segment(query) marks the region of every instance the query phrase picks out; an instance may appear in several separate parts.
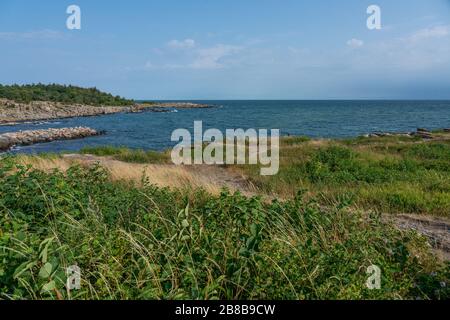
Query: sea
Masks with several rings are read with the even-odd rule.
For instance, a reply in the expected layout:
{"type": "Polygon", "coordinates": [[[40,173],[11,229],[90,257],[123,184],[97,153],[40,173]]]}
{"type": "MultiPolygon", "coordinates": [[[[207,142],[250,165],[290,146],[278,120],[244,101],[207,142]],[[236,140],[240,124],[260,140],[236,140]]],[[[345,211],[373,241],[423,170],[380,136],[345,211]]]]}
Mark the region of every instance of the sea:
{"type": "Polygon", "coordinates": [[[125,113],[99,116],[62,119],[51,121],[40,121],[0,127],[0,133],[24,130],[85,126],[106,131],[105,135],[74,140],[58,141],[14,148],[11,153],[75,152],[84,147],[109,146],[124,146],[135,149],[154,150],[163,150],[171,147],[177,143],[171,141],[171,134],[176,129],[184,128],[193,132],[194,121],[202,121],[204,129],[215,128],[225,131],[227,129],[279,129],[282,136],[307,136],[313,138],[337,138],[354,137],[374,132],[407,132],[422,128],[433,129],[450,128],[450,101],[359,101],[316,101],[288,101],[284,100],[256,101],[204,101],[200,100],[191,102],[213,105],[208,109],[171,109],[166,112],[125,113]]]}

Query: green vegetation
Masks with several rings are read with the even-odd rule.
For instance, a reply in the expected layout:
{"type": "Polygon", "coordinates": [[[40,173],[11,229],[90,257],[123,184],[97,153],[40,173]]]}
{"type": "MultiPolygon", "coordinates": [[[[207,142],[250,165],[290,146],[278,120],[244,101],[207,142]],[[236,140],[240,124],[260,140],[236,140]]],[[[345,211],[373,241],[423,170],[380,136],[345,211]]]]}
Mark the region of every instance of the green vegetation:
{"type": "MultiPolygon", "coordinates": [[[[15,165],[14,158],[7,158],[0,161],[0,299],[300,299],[400,299],[404,298],[449,299],[449,266],[440,265],[434,260],[424,239],[413,232],[400,231],[381,220],[379,215],[348,210],[349,201],[340,201],[325,209],[312,200],[306,200],[301,192],[290,201],[266,203],[258,198],[246,198],[238,193],[232,194],[225,191],[220,196],[212,196],[200,190],[189,194],[157,188],[144,181],[144,187],[110,181],[106,171],[99,167],[83,168],[74,166],[64,174],[58,171],[47,173],[15,165]],[[382,269],[382,290],[368,290],[365,285],[367,278],[366,269],[374,263],[382,269]],[[66,291],[66,267],[77,264],[81,269],[81,290],[66,291]]],[[[334,169],[344,166],[349,161],[358,161],[359,156],[341,147],[329,150],[331,155],[319,152],[312,157],[308,166],[315,168],[312,178],[321,181],[360,181],[359,170],[350,170],[348,175],[338,175],[334,169]],[[317,169],[317,163],[325,163],[328,169],[317,169]]],[[[406,153],[422,154],[414,148],[407,148],[406,153]]]]}
{"type": "MultiPolygon", "coordinates": [[[[251,181],[262,193],[284,198],[293,198],[299,190],[306,190],[306,197],[317,199],[322,205],[328,205],[344,199],[351,199],[354,207],[367,210],[377,210],[382,213],[406,213],[427,214],[450,217],[450,140],[446,133],[441,140],[425,142],[419,138],[389,136],[380,138],[359,138],[340,140],[313,140],[303,137],[286,137],[281,140],[280,159],[280,171],[276,176],[260,176],[259,166],[239,166],[238,170],[248,177],[251,181]]],[[[85,148],[81,152],[102,156],[106,155],[125,162],[146,163],[170,163],[170,154],[166,152],[161,153],[123,148],[108,147],[85,148]]],[[[237,170],[234,165],[231,170],[237,170]]]]}
{"type": "Polygon", "coordinates": [[[81,150],[80,153],[85,154],[89,154],[99,156],[109,156],[116,160],[132,163],[168,163],[170,160],[170,154],[167,152],[163,153],[154,151],[146,151],[139,149],[135,150],[124,147],[103,146],[101,147],[86,147],[81,150]]]}
{"type": "MultiPolygon", "coordinates": [[[[201,190],[170,190],[152,185],[144,178],[139,182],[112,181],[107,170],[98,166],[84,167],[74,166],[64,172],[45,172],[17,165],[18,157],[6,157],[0,161],[0,299],[417,299],[449,299],[450,264],[439,260],[433,255],[425,238],[412,231],[400,230],[383,218],[384,213],[417,213],[446,216],[450,214],[450,141],[446,132],[436,139],[425,142],[419,139],[405,137],[361,138],[329,141],[295,137],[282,138],[280,154],[280,173],[274,177],[261,177],[257,166],[243,166],[228,168],[245,173],[263,195],[272,194],[274,198],[287,199],[268,202],[266,197],[249,197],[224,191],[216,196],[201,190]],[[67,291],[65,270],[72,265],[79,265],[82,273],[81,290],[67,291]],[[382,271],[381,291],[366,289],[367,267],[376,264],[382,271]]],[[[135,163],[170,163],[169,153],[107,147],[85,148],[81,152],[135,163]]],[[[40,156],[50,161],[58,155],[40,156]]]]}
{"type": "Polygon", "coordinates": [[[259,167],[242,165],[241,169],[262,192],[289,198],[293,197],[298,190],[307,190],[310,196],[319,199],[321,203],[327,205],[341,199],[352,199],[356,207],[369,210],[375,209],[383,213],[411,213],[450,216],[450,139],[445,136],[440,140],[425,142],[419,139],[406,137],[362,138],[328,141],[304,141],[298,138],[287,138],[282,140],[280,152],[280,170],[277,175],[269,177],[259,176],[259,167]]]}
{"type": "Polygon", "coordinates": [[[135,102],[139,103],[141,105],[148,106],[155,105],[155,102],[146,100],[139,100],[135,102]]]}
{"type": "Polygon", "coordinates": [[[123,106],[135,104],[133,100],[129,100],[106,93],[104,93],[95,88],[82,88],[69,85],[69,86],[53,84],[48,85],[40,84],[22,85],[24,86],[17,85],[5,86],[0,84],[0,98],[4,98],[18,102],[27,103],[34,101],[48,101],[66,103],[72,103],[96,106],[123,106]]]}

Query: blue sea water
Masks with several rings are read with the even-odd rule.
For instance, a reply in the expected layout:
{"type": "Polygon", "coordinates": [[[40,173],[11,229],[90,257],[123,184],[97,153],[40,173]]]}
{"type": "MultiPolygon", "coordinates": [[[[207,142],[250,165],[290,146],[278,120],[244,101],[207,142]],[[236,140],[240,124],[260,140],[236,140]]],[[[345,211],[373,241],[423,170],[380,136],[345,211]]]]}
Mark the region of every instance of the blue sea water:
{"type": "Polygon", "coordinates": [[[450,127],[450,101],[194,101],[194,102],[211,104],[217,107],[209,109],[182,109],[167,113],[148,112],[129,114],[120,114],[92,117],[64,119],[46,122],[26,123],[13,126],[0,126],[0,133],[23,130],[84,126],[106,131],[106,135],[77,140],[59,141],[17,148],[12,152],[40,153],[45,152],[76,151],[86,146],[98,146],[105,145],[124,146],[149,150],[164,150],[174,145],[170,138],[173,130],[184,127],[192,132],[194,121],[201,120],[205,129],[210,128],[217,128],[221,130],[243,128],[241,129],[255,128],[280,129],[282,135],[300,135],[329,138],[351,137],[378,131],[386,131],[403,132],[412,131],[419,127],[434,129],[450,127]]]}

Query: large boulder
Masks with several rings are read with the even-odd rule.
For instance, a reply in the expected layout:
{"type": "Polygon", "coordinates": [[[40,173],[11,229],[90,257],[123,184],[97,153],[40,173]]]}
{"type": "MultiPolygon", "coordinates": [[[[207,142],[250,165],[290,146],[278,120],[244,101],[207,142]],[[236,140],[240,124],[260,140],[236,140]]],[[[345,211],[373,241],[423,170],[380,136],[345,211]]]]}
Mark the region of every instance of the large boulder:
{"type": "Polygon", "coordinates": [[[5,151],[9,149],[13,144],[13,143],[9,138],[0,136],[0,151],[5,151]]]}

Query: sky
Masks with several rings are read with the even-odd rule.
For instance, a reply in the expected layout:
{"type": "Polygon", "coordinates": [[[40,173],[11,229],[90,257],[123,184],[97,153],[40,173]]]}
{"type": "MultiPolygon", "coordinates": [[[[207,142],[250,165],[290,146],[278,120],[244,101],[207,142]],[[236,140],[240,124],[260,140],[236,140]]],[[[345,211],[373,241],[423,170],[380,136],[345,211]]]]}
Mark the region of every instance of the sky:
{"type": "Polygon", "coordinates": [[[129,98],[170,100],[201,99],[450,99],[450,0],[314,0],[309,1],[293,0],[114,0],[52,0],[31,1],[25,0],[0,0],[0,84],[57,83],[93,87],[129,98]],[[381,10],[381,30],[369,30],[366,23],[368,5],[378,5],[381,10]],[[69,30],[65,24],[70,15],[66,12],[68,5],[77,5],[81,10],[81,30],[69,30]]]}

